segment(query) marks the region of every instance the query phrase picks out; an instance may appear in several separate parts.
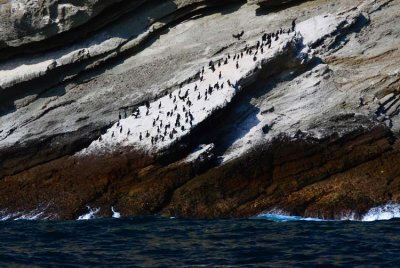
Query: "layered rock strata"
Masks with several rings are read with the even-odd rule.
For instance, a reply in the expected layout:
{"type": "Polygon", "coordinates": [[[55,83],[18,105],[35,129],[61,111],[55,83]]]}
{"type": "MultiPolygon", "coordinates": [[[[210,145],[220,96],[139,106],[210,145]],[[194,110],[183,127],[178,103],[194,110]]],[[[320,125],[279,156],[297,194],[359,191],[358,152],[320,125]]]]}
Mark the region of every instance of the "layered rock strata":
{"type": "Polygon", "coordinates": [[[231,1],[169,1],[165,2],[139,1],[90,1],[75,13],[69,9],[62,21],[55,12],[45,24],[44,9],[60,10],[60,5],[44,2],[25,7],[18,1],[3,2],[1,12],[17,3],[24,10],[17,19],[33,23],[19,34],[12,26],[2,37],[0,72],[0,192],[0,207],[4,218],[22,218],[76,219],[90,208],[97,208],[98,216],[112,216],[112,209],[125,216],[151,214],[184,217],[246,217],[269,211],[280,210],[295,215],[329,218],[361,217],[373,206],[399,201],[399,92],[398,47],[400,30],[396,25],[398,4],[394,1],[359,1],[351,2],[316,0],[292,5],[281,0],[279,8],[263,8],[251,2],[231,1]],[[267,33],[275,33],[270,46],[262,37],[267,33]],[[77,33],[76,38],[66,41],[70,32],[77,33]],[[295,32],[288,31],[296,18],[295,32]],[[46,39],[50,44],[38,48],[46,39]],[[52,23],[59,24],[54,32],[52,23]]]}

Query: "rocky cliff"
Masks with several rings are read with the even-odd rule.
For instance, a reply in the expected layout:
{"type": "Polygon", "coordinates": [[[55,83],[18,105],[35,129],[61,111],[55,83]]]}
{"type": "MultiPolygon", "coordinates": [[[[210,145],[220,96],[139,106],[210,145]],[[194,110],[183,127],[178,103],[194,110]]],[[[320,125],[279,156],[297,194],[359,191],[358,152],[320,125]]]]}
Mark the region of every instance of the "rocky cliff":
{"type": "Polygon", "coordinates": [[[88,212],[100,216],[111,216],[116,210],[124,216],[154,214],[169,216],[209,218],[218,217],[246,217],[269,211],[280,211],[288,214],[326,218],[359,218],[372,207],[400,201],[400,146],[398,141],[400,125],[400,80],[399,67],[400,51],[399,2],[387,0],[342,1],[330,0],[298,1],[216,1],[208,0],[127,1],[121,0],[52,1],[10,0],[0,2],[0,208],[2,218],[75,219],[88,212]]]}

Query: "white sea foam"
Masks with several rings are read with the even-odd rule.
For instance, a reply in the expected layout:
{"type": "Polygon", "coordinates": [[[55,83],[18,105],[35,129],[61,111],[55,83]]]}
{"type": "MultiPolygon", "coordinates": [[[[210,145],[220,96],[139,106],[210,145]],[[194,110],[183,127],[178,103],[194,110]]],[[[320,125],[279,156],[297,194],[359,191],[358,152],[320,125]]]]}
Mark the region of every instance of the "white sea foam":
{"type": "Polygon", "coordinates": [[[114,218],[120,218],[121,216],[122,215],[118,212],[114,210],[114,207],[111,207],[112,213],[113,213],[112,216],[114,218]]]}
{"type": "Polygon", "coordinates": [[[97,218],[96,214],[100,211],[100,208],[91,208],[88,206],[87,205],[88,213],[84,214],[80,216],[79,216],[77,220],[88,220],[97,218]]]}
{"type": "MultiPolygon", "coordinates": [[[[366,222],[386,220],[400,218],[400,204],[392,203],[388,203],[388,204],[376,207],[371,208],[368,212],[361,217],[361,219],[357,219],[355,212],[350,212],[342,216],[339,221],[361,221],[366,222]]],[[[262,219],[280,222],[295,221],[332,221],[334,220],[329,220],[317,218],[312,218],[296,216],[293,216],[286,212],[282,210],[278,209],[271,209],[273,210],[259,214],[251,219],[262,219]]]]}
{"type": "Polygon", "coordinates": [[[372,208],[360,219],[363,221],[372,221],[383,220],[387,220],[395,218],[400,218],[400,204],[390,203],[385,205],[372,208]]]}
{"type": "Polygon", "coordinates": [[[43,218],[41,217],[44,213],[44,211],[33,211],[33,212],[26,214],[22,214],[13,220],[37,220],[43,218]]]}
{"type": "Polygon", "coordinates": [[[276,214],[261,214],[254,218],[257,219],[262,219],[279,222],[298,221],[329,221],[324,219],[305,217],[295,216],[291,216],[276,214]]]}
{"type": "Polygon", "coordinates": [[[323,219],[307,217],[293,216],[286,212],[280,209],[273,209],[269,211],[268,212],[262,213],[253,218],[254,219],[263,219],[278,222],[299,221],[329,221],[323,219]]]}

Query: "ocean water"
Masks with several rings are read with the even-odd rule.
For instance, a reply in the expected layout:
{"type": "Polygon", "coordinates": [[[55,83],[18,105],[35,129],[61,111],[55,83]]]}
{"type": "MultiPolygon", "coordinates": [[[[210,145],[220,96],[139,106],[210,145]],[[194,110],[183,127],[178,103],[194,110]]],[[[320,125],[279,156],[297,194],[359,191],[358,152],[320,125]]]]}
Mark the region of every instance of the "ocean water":
{"type": "Polygon", "coordinates": [[[263,215],[252,219],[234,220],[194,220],[153,217],[114,218],[79,221],[62,221],[24,220],[12,221],[8,220],[0,222],[0,267],[7,267],[164,267],[263,267],[267,266],[278,267],[302,267],[336,265],[341,266],[369,266],[400,265],[400,220],[396,219],[367,222],[355,221],[326,221],[276,215],[263,215]]]}

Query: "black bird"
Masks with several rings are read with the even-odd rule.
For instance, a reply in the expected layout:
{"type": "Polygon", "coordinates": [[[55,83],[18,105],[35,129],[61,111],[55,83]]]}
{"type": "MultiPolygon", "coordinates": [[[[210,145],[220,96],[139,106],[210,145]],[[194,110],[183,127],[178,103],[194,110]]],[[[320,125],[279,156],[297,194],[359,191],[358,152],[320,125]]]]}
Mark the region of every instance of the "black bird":
{"type": "Polygon", "coordinates": [[[214,64],[213,63],[211,60],[209,63],[209,67],[210,67],[214,64]]]}
{"type": "Polygon", "coordinates": [[[237,61],[236,63],[236,69],[240,68],[239,67],[239,65],[237,61]]]}
{"type": "Polygon", "coordinates": [[[130,135],[130,129],[128,129],[127,135],[130,135]]]}
{"type": "Polygon", "coordinates": [[[227,80],[228,86],[231,86],[231,83],[229,79],[227,80]]]}
{"type": "Polygon", "coordinates": [[[257,41],[256,48],[258,50],[260,46],[260,41],[257,41]]]}
{"type": "Polygon", "coordinates": [[[119,120],[123,119],[122,118],[121,114],[119,112],[119,120]]]}
{"type": "Polygon", "coordinates": [[[241,58],[243,58],[243,50],[241,53],[241,58]]]}
{"type": "Polygon", "coordinates": [[[150,135],[148,131],[146,131],[146,137],[147,139],[150,135]]]}
{"type": "Polygon", "coordinates": [[[263,48],[261,48],[261,54],[265,53],[264,52],[263,48]]]}
{"type": "Polygon", "coordinates": [[[231,58],[229,52],[228,55],[228,59],[230,59],[231,58]]]}
{"type": "Polygon", "coordinates": [[[222,90],[224,86],[224,82],[222,82],[221,87],[222,90]]]}
{"type": "Polygon", "coordinates": [[[265,32],[262,36],[262,41],[266,42],[265,41],[267,40],[267,35],[265,32]]]}
{"type": "Polygon", "coordinates": [[[226,58],[224,62],[224,65],[228,64],[228,58],[226,58]]]}
{"type": "Polygon", "coordinates": [[[142,138],[142,133],[140,132],[139,139],[141,142],[142,138]]]}
{"type": "Polygon", "coordinates": [[[222,77],[221,70],[219,73],[219,79],[223,78],[222,77]]]}
{"type": "Polygon", "coordinates": [[[160,101],[158,109],[159,108],[160,110],[161,106],[161,101],[160,101]]]}
{"type": "Polygon", "coordinates": [[[253,61],[256,61],[257,59],[257,57],[255,55],[253,58],[253,61]]]}
{"type": "Polygon", "coordinates": [[[194,90],[197,91],[198,87],[196,83],[195,88],[194,90]]]}
{"type": "Polygon", "coordinates": [[[146,115],[147,117],[149,114],[149,110],[147,110],[146,115]]]}
{"type": "Polygon", "coordinates": [[[123,129],[121,125],[120,132],[121,134],[123,129]]]}
{"type": "Polygon", "coordinates": [[[114,137],[114,132],[113,130],[111,137],[114,137]]]}

